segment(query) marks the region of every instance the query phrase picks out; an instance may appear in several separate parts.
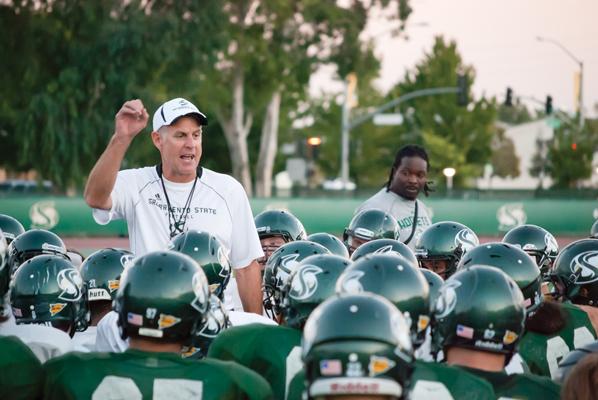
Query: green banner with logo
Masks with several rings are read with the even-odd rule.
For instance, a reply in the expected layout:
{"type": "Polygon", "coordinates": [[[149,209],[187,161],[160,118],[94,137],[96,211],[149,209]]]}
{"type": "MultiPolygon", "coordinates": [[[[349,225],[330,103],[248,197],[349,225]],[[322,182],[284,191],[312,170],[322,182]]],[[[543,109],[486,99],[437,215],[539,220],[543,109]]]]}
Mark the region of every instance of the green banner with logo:
{"type": "MultiPolygon", "coordinates": [[[[433,199],[424,201],[433,212],[433,221],[452,220],[460,222],[470,227],[479,235],[501,235],[510,228],[523,223],[537,224],[544,227],[556,235],[586,236],[598,212],[598,202],[591,200],[574,200],[532,199],[519,201],[444,199],[433,199]]],[[[0,213],[11,215],[21,221],[26,228],[40,228],[49,229],[62,236],[127,236],[127,227],[123,221],[116,221],[104,226],[96,224],[92,217],[91,210],[81,198],[51,197],[32,197],[16,198],[0,198],[0,213]]],[[[252,199],[251,204],[254,215],[266,209],[286,209],[296,215],[303,223],[308,233],[327,232],[340,235],[349,222],[355,210],[364,199],[312,198],[274,198],[270,199],[252,199]]]]}

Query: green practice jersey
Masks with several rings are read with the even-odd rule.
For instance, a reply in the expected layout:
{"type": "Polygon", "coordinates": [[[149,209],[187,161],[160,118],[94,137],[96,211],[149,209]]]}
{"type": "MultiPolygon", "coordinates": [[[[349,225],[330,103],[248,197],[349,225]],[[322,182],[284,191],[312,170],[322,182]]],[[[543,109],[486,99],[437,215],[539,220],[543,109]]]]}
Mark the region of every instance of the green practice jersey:
{"type": "MultiPolygon", "coordinates": [[[[428,363],[420,361],[416,361],[414,370],[411,379],[410,387],[408,388],[410,400],[425,400],[429,399],[440,400],[451,400],[455,399],[474,400],[495,400],[495,396],[493,388],[487,381],[478,377],[459,368],[437,363],[428,363]]],[[[305,391],[304,372],[302,369],[292,380],[289,389],[289,393],[288,400],[301,400],[303,392],[305,391]]]]}
{"type": "Polygon", "coordinates": [[[287,400],[303,400],[303,393],[305,389],[305,374],[302,368],[292,379],[288,387],[287,400]]]}
{"type": "Polygon", "coordinates": [[[231,360],[258,373],[270,383],[276,399],[284,399],[287,387],[295,374],[302,368],[301,357],[301,331],[285,327],[260,324],[251,324],[230,328],[220,333],[212,343],[209,349],[208,357],[223,360],[231,360]]]}
{"type": "Polygon", "coordinates": [[[510,375],[500,372],[491,372],[468,368],[464,369],[486,380],[492,384],[497,399],[508,399],[533,400],[539,399],[546,400],[558,400],[560,397],[560,386],[555,383],[548,378],[530,374],[514,374],[510,375]]]}
{"type": "Polygon", "coordinates": [[[28,347],[17,338],[13,336],[0,336],[0,399],[37,399],[41,396],[43,384],[43,372],[40,361],[28,347]]]}
{"type": "Polygon", "coordinates": [[[492,387],[488,382],[460,368],[445,364],[416,361],[414,370],[411,379],[409,391],[410,391],[409,399],[415,400],[434,399],[440,400],[461,399],[465,400],[492,399],[496,398],[492,387]]]}
{"type": "Polygon", "coordinates": [[[272,399],[271,389],[265,380],[253,372],[234,363],[215,360],[203,360],[199,361],[182,359],[179,354],[145,352],[134,350],[128,350],[123,353],[72,353],[51,360],[44,364],[46,376],[44,388],[44,398],[51,400],[82,399],[139,400],[143,399],[164,400],[201,399],[205,400],[242,399],[272,399]]]}
{"type": "Polygon", "coordinates": [[[596,333],[586,312],[572,304],[562,303],[562,307],[565,312],[567,322],[564,328],[552,335],[545,335],[529,331],[524,334],[519,345],[519,353],[529,366],[531,373],[554,378],[558,370],[558,364],[569,352],[592,342],[596,339],[596,333]]]}

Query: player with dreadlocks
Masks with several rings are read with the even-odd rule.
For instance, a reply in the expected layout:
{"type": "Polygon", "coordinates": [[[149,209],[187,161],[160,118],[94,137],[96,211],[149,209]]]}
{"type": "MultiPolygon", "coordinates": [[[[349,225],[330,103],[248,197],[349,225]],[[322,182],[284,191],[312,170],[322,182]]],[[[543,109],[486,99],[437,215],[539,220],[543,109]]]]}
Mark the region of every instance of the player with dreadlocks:
{"type": "Polygon", "coordinates": [[[402,147],[397,153],[389,175],[388,181],[383,188],[367,200],[356,210],[356,214],[364,210],[373,209],[380,209],[391,215],[397,220],[400,230],[399,240],[414,249],[417,239],[423,230],[431,224],[430,212],[424,204],[417,197],[421,191],[427,196],[431,189],[428,185],[427,176],[429,165],[429,159],[426,150],[421,146],[410,144],[402,147]]]}

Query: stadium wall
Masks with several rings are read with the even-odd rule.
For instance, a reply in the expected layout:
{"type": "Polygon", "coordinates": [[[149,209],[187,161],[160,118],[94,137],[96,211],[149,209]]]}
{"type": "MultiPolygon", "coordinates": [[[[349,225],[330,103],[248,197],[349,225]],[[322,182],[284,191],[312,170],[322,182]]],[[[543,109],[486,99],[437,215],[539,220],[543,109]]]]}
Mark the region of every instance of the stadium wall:
{"type": "MultiPolygon", "coordinates": [[[[466,224],[480,235],[497,236],[514,226],[525,223],[530,223],[542,226],[556,235],[587,236],[594,219],[598,217],[598,201],[587,199],[525,199],[521,201],[506,200],[466,199],[426,199],[426,203],[432,211],[434,221],[453,220],[466,224]]],[[[95,223],[91,215],[91,211],[82,198],[52,197],[10,197],[0,199],[0,213],[11,215],[18,219],[28,228],[40,228],[49,229],[62,236],[79,236],[90,237],[113,236],[127,236],[127,231],[125,222],[117,221],[102,227],[95,223]]],[[[255,215],[265,209],[280,208],[289,210],[303,222],[308,232],[327,232],[340,235],[349,222],[356,207],[365,199],[347,198],[273,198],[269,199],[251,199],[251,205],[255,215]]]]}

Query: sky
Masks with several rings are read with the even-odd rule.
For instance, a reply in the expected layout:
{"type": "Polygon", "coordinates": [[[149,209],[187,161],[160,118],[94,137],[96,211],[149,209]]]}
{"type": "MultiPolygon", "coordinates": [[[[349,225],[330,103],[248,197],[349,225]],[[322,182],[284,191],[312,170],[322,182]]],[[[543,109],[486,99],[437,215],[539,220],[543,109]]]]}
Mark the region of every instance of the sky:
{"type": "MultiPolygon", "coordinates": [[[[507,86],[512,88],[515,96],[531,97],[544,101],[547,95],[552,95],[554,107],[570,112],[574,110],[574,74],[580,67],[565,52],[553,44],[537,41],[537,36],[553,39],[559,42],[584,63],[583,101],[586,116],[598,116],[598,90],[598,0],[410,0],[413,11],[408,20],[406,32],[410,39],[392,37],[389,32],[393,24],[374,20],[369,26],[366,33],[375,38],[377,55],[382,59],[381,77],[374,84],[383,91],[388,90],[431,49],[435,36],[440,35],[456,41],[458,49],[466,64],[473,65],[476,71],[476,78],[473,90],[475,95],[495,96],[503,101],[507,86]]],[[[334,74],[330,69],[323,69],[312,79],[311,93],[337,91],[341,86],[330,77],[334,74]]]]}

